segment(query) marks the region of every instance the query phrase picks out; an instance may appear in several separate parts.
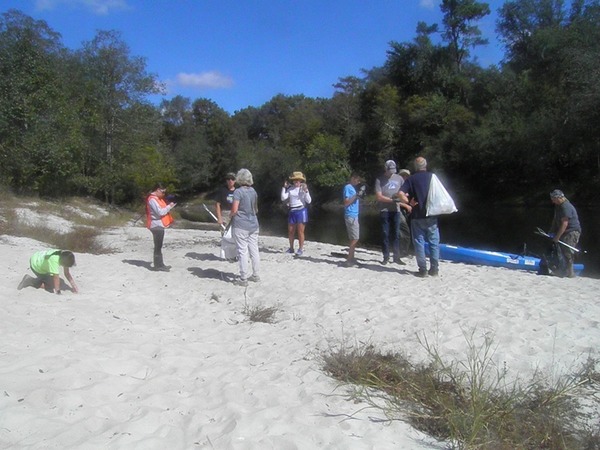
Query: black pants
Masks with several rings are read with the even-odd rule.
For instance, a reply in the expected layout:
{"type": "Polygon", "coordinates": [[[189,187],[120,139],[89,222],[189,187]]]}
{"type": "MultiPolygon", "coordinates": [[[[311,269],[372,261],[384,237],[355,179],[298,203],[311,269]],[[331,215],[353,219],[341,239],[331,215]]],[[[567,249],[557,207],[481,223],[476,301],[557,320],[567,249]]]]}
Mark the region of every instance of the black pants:
{"type": "Polygon", "coordinates": [[[155,268],[164,267],[162,252],[162,248],[164,239],[165,229],[163,228],[154,228],[149,230],[152,232],[154,244],[153,261],[155,268]]]}
{"type": "Polygon", "coordinates": [[[30,266],[32,271],[36,276],[36,280],[32,281],[31,286],[37,289],[44,285],[45,290],[52,292],[54,291],[54,280],[52,274],[42,274],[37,272],[30,266]]]}

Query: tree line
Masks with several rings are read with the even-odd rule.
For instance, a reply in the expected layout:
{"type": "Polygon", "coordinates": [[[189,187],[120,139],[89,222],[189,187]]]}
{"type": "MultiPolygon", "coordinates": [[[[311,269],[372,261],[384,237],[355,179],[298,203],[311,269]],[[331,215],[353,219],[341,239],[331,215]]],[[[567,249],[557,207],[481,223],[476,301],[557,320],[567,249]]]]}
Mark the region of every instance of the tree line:
{"type": "Polygon", "coordinates": [[[17,10],[8,10],[0,18],[0,183],[18,192],[48,196],[91,195],[110,203],[122,204],[138,200],[157,181],[165,182],[182,195],[190,196],[211,190],[221,184],[225,173],[245,166],[253,172],[259,193],[265,200],[276,199],[283,179],[294,170],[305,171],[318,202],[335,197],[353,169],[363,173],[371,185],[388,158],[407,168],[416,155],[425,155],[432,170],[443,173],[464,200],[541,202],[552,188],[560,187],[581,203],[594,203],[600,184],[600,132],[597,126],[600,107],[600,0],[507,0],[498,11],[497,32],[506,52],[499,65],[483,68],[472,55],[474,48],[488,44],[476,23],[490,13],[489,4],[473,0],[441,0],[442,21],[438,24],[417,23],[413,41],[390,43],[382,66],[363,71],[362,77],[340,76],[331,98],[276,95],[260,107],[249,106],[231,115],[210,99],[177,96],[154,106],[147,97],[165,91],[155,74],[148,73],[144,57],[133,56],[118,31],[101,31],[77,50],[66,49],[57,31],[17,10]]]}

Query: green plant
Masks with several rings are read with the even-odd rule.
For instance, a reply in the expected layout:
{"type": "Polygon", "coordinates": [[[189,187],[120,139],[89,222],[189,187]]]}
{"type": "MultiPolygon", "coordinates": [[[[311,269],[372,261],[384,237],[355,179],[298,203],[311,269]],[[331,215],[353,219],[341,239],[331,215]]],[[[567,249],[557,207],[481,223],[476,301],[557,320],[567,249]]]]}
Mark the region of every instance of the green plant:
{"type": "Polygon", "coordinates": [[[351,384],[353,398],[367,402],[370,406],[384,410],[388,417],[405,420],[416,428],[440,439],[446,440],[453,448],[466,449],[599,449],[600,431],[597,413],[583,414],[579,399],[585,394],[598,395],[598,374],[595,360],[589,360],[579,372],[550,381],[537,372],[530,382],[524,384],[518,380],[508,383],[506,367],[498,368],[494,362],[495,348],[492,335],[486,334],[478,344],[473,332],[465,335],[468,351],[464,360],[447,362],[425,336],[418,338],[428,355],[428,362],[421,364],[414,364],[401,354],[380,353],[371,344],[352,349],[343,344],[322,356],[323,370],[336,379],[351,384]]]}

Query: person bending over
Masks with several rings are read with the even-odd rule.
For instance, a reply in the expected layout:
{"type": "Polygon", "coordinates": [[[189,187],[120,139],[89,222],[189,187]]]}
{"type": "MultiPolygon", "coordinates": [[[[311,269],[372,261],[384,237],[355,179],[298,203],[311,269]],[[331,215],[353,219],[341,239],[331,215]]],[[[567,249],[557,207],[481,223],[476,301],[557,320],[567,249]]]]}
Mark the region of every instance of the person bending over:
{"type": "Polygon", "coordinates": [[[43,288],[49,292],[61,294],[61,281],[59,273],[61,267],[63,267],[64,275],[70,284],[72,292],[77,293],[78,288],[70,272],[70,268],[75,266],[75,256],[71,251],[51,249],[35,252],[30,259],[30,267],[35,276],[35,278],[27,274],[22,279],[17,289],[20,290],[26,287],[43,288]]]}

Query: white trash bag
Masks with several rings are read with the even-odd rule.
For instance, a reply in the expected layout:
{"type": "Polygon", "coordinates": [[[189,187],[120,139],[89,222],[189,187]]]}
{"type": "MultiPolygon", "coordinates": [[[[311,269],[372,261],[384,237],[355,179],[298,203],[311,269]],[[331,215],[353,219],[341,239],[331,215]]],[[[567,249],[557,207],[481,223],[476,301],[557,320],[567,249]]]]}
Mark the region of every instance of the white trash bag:
{"type": "Polygon", "coordinates": [[[220,255],[222,259],[230,260],[234,260],[237,256],[237,249],[235,241],[232,235],[232,226],[226,227],[226,229],[222,237],[221,242],[221,248],[220,255]]]}
{"type": "Polygon", "coordinates": [[[434,216],[453,213],[458,211],[452,198],[443,185],[437,176],[433,174],[431,179],[427,201],[427,207],[426,216],[434,216]]]}

